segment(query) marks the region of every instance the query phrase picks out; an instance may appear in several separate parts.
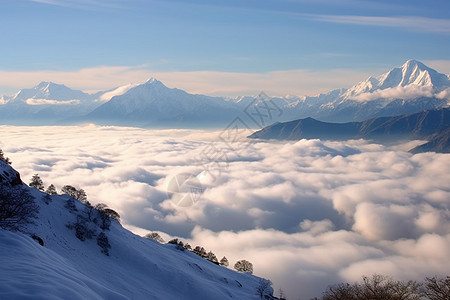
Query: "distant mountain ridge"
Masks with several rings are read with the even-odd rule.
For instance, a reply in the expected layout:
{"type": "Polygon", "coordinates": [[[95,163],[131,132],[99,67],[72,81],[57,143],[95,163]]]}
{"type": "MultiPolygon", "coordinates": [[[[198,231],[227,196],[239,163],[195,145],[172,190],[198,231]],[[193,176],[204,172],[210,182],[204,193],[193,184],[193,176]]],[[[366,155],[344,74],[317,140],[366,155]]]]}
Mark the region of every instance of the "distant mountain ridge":
{"type": "MultiPolygon", "coordinates": [[[[191,94],[179,89],[168,87],[153,78],[142,84],[131,84],[106,91],[90,94],[71,89],[65,86],[45,81],[30,89],[23,89],[13,96],[0,98],[0,124],[75,124],[88,122],[107,125],[120,125],[146,127],[194,127],[225,126],[237,117],[245,117],[245,112],[255,101],[258,97],[246,96],[231,98],[191,94]]],[[[415,60],[408,60],[403,65],[378,76],[372,76],[348,89],[342,88],[312,97],[308,96],[268,97],[266,100],[277,106],[281,113],[267,122],[284,121],[309,117],[326,122],[358,122],[377,117],[403,115],[450,106],[450,76],[440,73],[415,60]]]]}
{"type": "Polygon", "coordinates": [[[450,132],[450,107],[437,110],[429,110],[418,113],[393,117],[383,117],[371,119],[363,122],[335,123],[324,122],[309,118],[280,123],[273,124],[251,134],[249,138],[285,140],[316,139],[339,140],[358,139],[362,138],[379,142],[388,142],[405,140],[420,139],[429,140],[429,142],[414,149],[413,152],[432,151],[450,153],[450,146],[449,142],[450,132]]]}

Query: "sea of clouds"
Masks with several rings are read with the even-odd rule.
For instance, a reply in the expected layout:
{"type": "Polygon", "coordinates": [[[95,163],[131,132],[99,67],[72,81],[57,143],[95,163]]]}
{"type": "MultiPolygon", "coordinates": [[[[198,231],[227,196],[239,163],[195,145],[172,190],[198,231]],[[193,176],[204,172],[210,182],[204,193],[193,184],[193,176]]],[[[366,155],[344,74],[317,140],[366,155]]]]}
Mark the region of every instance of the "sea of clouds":
{"type": "Polygon", "coordinates": [[[328,284],[359,280],[362,275],[385,274],[400,279],[422,280],[426,276],[449,275],[450,266],[450,154],[425,153],[413,155],[407,152],[415,143],[387,146],[357,140],[342,142],[307,140],[286,143],[235,138],[232,147],[223,142],[224,131],[156,130],[88,125],[76,127],[24,127],[0,126],[0,145],[26,183],[37,172],[47,185],[54,184],[58,190],[67,183],[86,190],[90,203],[105,203],[120,213],[124,226],[140,234],[155,231],[167,233],[166,237],[180,237],[194,246],[200,245],[213,252],[220,258],[225,255],[232,264],[239,259],[247,259],[254,264],[255,274],[273,280],[275,290],[282,288],[290,299],[320,296],[328,284]],[[201,186],[188,205],[178,205],[166,192],[176,174],[191,174],[201,186]]]}

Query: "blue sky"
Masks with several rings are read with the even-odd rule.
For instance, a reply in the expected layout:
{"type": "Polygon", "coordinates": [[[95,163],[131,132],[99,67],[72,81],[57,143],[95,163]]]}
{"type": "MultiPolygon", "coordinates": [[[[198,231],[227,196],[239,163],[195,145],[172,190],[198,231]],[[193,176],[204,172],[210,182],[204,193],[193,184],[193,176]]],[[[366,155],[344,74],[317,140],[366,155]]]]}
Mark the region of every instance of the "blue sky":
{"type": "Polygon", "coordinates": [[[442,72],[450,73],[450,2],[446,0],[438,1],[410,1],[310,0],[193,0],[189,1],[173,0],[163,1],[151,0],[0,0],[1,39],[0,56],[0,94],[11,94],[21,88],[32,86],[43,80],[49,80],[87,91],[110,88],[130,82],[142,82],[154,75],[170,86],[176,86],[194,92],[235,95],[255,92],[268,86],[269,92],[280,94],[312,94],[339,87],[348,87],[372,74],[381,73],[412,58],[421,60],[442,72]]]}

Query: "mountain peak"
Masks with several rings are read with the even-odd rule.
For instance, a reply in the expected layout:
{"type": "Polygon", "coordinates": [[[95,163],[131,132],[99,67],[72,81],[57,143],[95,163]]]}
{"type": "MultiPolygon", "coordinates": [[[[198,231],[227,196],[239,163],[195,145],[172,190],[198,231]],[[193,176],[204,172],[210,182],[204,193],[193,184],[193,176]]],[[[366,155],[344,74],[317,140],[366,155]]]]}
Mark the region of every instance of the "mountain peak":
{"type": "Polygon", "coordinates": [[[433,75],[438,74],[437,72],[430,68],[425,65],[419,61],[411,59],[407,61],[400,67],[395,68],[384,74],[378,77],[379,81],[379,86],[381,89],[398,87],[399,86],[403,87],[408,85],[423,86],[433,86],[433,75]]]}
{"type": "Polygon", "coordinates": [[[406,69],[411,69],[418,68],[422,70],[430,70],[430,68],[426,66],[426,65],[419,61],[414,59],[409,59],[411,60],[408,60],[403,64],[401,68],[405,70],[406,69]]]}
{"type": "Polygon", "coordinates": [[[165,85],[162,82],[157,79],[153,77],[149,78],[145,83],[145,84],[152,85],[165,85]]]}
{"type": "Polygon", "coordinates": [[[43,81],[34,87],[36,89],[47,89],[53,87],[65,87],[65,85],[61,84],[57,84],[53,82],[49,81],[43,81]]]}
{"type": "Polygon", "coordinates": [[[371,77],[364,81],[352,87],[344,94],[344,98],[349,99],[369,99],[375,99],[376,97],[383,98],[388,98],[397,97],[403,99],[421,96],[429,96],[433,92],[438,93],[450,87],[450,82],[447,75],[439,73],[433,69],[427,66],[418,60],[410,59],[405,62],[402,66],[394,68],[384,74],[375,77],[371,77]],[[393,88],[399,93],[386,93],[392,91],[393,88]],[[415,93],[406,93],[405,89],[410,89],[407,91],[415,93]],[[405,93],[401,94],[402,89],[405,93]]]}
{"type": "Polygon", "coordinates": [[[74,90],[62,84],[57,84],[53,82],[49,81],[43,81],[31,88],[22,89],[12,98],[12,102],[18,103],[22,102],[26,102],[30,99],[42,99],[56,101],[76,100],[85,101],[91,101],[94,97],[79,90],[74,90]]]}

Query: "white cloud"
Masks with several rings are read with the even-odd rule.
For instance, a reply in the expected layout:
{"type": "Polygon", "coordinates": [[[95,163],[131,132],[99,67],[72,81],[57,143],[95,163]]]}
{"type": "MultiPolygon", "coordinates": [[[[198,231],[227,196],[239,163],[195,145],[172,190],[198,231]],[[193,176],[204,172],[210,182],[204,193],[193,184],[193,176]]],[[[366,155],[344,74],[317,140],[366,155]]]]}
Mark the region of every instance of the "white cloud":
{"type": "Polygon", "coordinates": [[[125,85],[117,88],[111,91],[105,93],[101,95],[102,96],[98,99],[101,101],[109,101],[112,97],[122,95],[132,88],[138,85],[136,84],[130,84],[132,83],[125,85]]]}
{"type": "Polygon", "coordinates": [[[81,102],[78,100],[57,100],[45,99],[30,98],[25,100],[25,102],[29,105],[37,106],[42,105],[77,105],[81,102]]]}
{"type": "Polygon", "coordinates": [[[280,286],[291,299],[319,296],[328,284],[360,279],[362,275],[377,273],[395,276],[399,279],[422,280],[425,276],[448,275],[450,250],[449,154],[426,153],[413,155],[395,147],[387,147],[358,140],[343,142],[308,140],[285,143],[258,142],[237,145],[240,155],[230,152],[228,167],[223,166],[217,179],[202,180],[203,186],[207,189],[198,202],[188,207],[180,207],[168,198],[165,187],[168,178],[180,173],[200,174],[204,169],[196,161],[202,150],[212,142],[218,143],[219,132],[184,130],[149,130],[120,127],[101,127],[90,125],[83,127],[22,127],[0,126],[1,136],[0,146],[27,183],[37,171],[47,187],[52,182],[59,189],[67,183],[84,188],[91,203],[104,202],[119,212],[125,225],[137,232],[157,231],[180,237],[194,246],[201,245],[212,251],[220,258],[225,255],[233,265],[237,259],[248,259],[254,264],[255,274],[272,279],[276,291],[280,286]]]}
{"type": "Polygon", "coordinates": [[[362,102],[385,98],[388,99],[401,99],[406,100],[411,99],[415,99],[419,97],[437,97],[441,99],[448,97],[448,91],[446,90],[439,93],[434,93],[432,87],[428,86],[419,86],[410,85],[402,87],[401,86],[379,90],[376,90],[372,92],[365,93],[355,96],[351,97],[353,100],[362,101],[362,102]]]}
{"type": "Polygon", "coordinates": [[[436,97],[440,99],[448,99],[450,104],[450,88],[446,89],[437,94],[436,97]]]}

